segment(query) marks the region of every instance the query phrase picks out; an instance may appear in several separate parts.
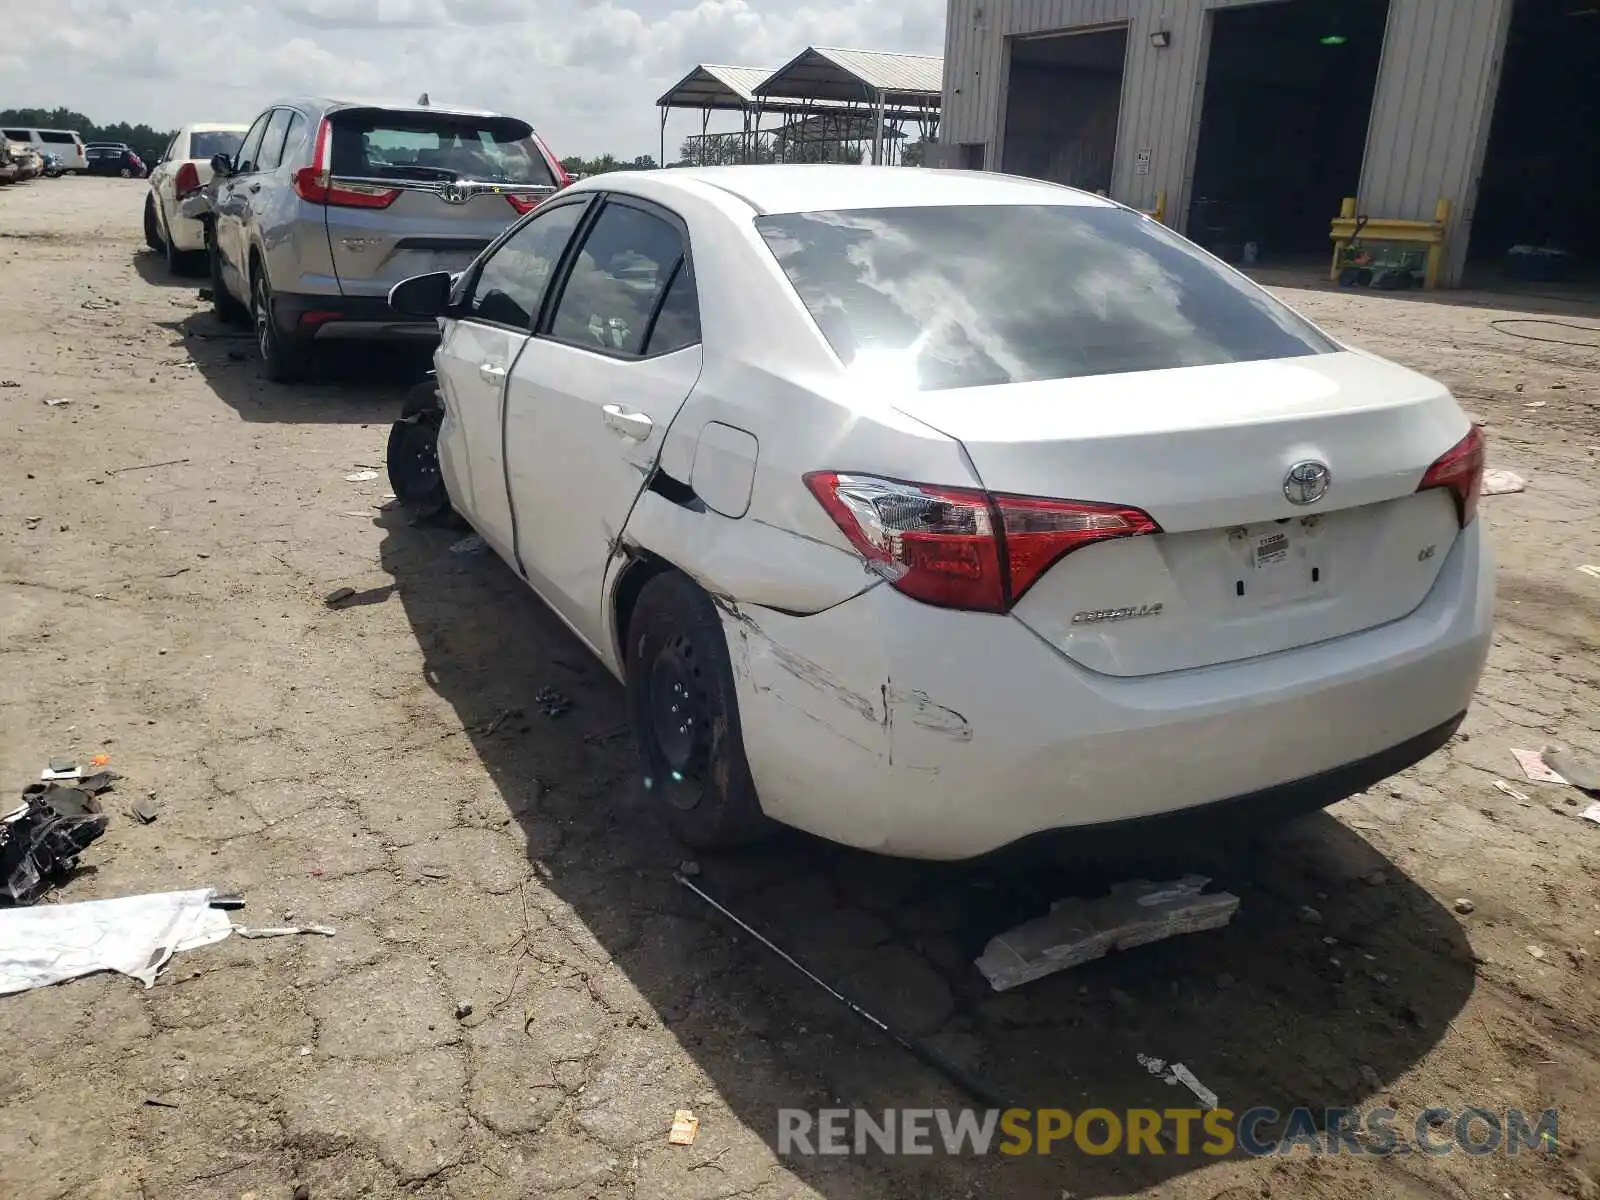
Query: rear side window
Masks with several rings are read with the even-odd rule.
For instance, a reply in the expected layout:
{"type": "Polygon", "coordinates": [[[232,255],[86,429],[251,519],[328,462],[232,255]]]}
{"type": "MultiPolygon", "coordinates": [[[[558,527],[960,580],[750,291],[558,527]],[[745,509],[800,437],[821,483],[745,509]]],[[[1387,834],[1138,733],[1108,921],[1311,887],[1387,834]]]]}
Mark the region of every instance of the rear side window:
{"type": "Polygon", "coordinates": [[[1159,223],[1123,209],[1097,206],[997,205],[892,208],[761,216],[755,224],[829,343],[847,366],[864,353],[901,356],[914,365],[917,387],[928,390],[1057,379],[1330,353],[1336,346],[1260,288],[1220,265],[1159,223]]]}
{"type": "Polygon", "coordinates": [[[535,187],[555,187],[555,180],[526,123],[509,118],[360,110],[339,113],[333,118],[331,173],[346,177],[460,181],[469,180],[535,187]]]}
{"type": "Polygon", "coordinates": [[[697,292],[691,262],[685,257],[674,275],[660,306],[644,351],[650,355],[666,354],[699,343],[701,334],[697,292]]]}
{"type": "Polygon", "coordinates": [[[15,129],[5,129],[0,131],[5,137],[11,140],[25,142],[31,141],[31,131],[15,129]]]}
{"type": "Polygon", "coordinates": [[[260,171],[274,171],[281,163],[285,135],[289,126],[293,110],[279,109],[274,112],[263,136],[255,167],[260,171]]]}
{"type": "Polygon", "coordinates": [[[590,230],[567,276],[550,329],[551,336],[582,347],[631,356],[640,355],[657,305],[684,256],[683,238],[676,227],[661,218],[624,204],[608,203],[590,230]]]}
{"type": "Polygon", "coordinates": [[[74,144],[73,134],[59,131],[40,131],[40,138],[44,143],[70,145],[74,144]]]}
{"type": "Polygon", "coordinates": [[[187,157],[207,161],[219,153],[227,155],[231,158],[240,149],[244,135],[235,131],[196,131],[191,133],[188,153],[187,157]]]}

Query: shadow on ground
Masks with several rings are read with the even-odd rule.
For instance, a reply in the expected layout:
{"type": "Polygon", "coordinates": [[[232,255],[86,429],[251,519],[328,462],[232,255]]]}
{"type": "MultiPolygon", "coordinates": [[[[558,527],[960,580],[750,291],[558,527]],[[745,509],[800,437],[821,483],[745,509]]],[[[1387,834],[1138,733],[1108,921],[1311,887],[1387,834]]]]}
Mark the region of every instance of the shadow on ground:
{"type": "Polygon", "coordinates": [[[318,349],[311,378],[302,384],[280,385],[263,379],[252,330],[222,323],[208,307],[203,311],[159,325],[182,338],[186,353],[220,400],[251,422],[316,423],[390,422],[398,413],[400,395],[430,368],[432,348],[388,343],[329,342],[318,349]]]}
{"type": "MultiPolygon", "coordinates": [[[[1321,814],[1269,837],[1166,856],[1156,841],[1096,847],[1093,865],[1062,866],[1060,854],[1000,863],[937,865],[883,860],[789,833],[749,852],[701,857],[697,883],[890,1025],[927,1041],[1015,1105],[1070,1108],[1193,1107],[1193,1098],[1146,1073],[1136,1055],[1182,1061],[1232,1109],[1373,1104],[1372,1072],[1387,1086],[1434,1046],[1472,989],[1473,957],[1454,919],[1347,827],[1321,814]],[[1097,894],[1111,878],[1201,870],[1244,900],[1230,928],[1141,948],[995,996],[970,962],[989,935],[1043,910],[1054,896],[1097,894]]],[[[534,869],[642,994],[741,1121],[776,1150],[779,1107],[936,1107],[969,1104],[951,1085],[863,1024],[672,881],[671,871],[686,854],[666,833],[639,790],[620,688],[499,560],[448,553],[456,531],[410,527],[392,516],[381,553],[424,654],[428,681],[453,708],[527,838],[534,869]],[[541,714],[533,695],[550,686],[572,697],[572,711],[555,721],[541,714]]],[[[1165,1150],[1158,1156],[789,1158],[786,1165],[827,1197],[863,1197],[1123,1195],[1162,1183],[1215,1160],[1165,1150]]]]}

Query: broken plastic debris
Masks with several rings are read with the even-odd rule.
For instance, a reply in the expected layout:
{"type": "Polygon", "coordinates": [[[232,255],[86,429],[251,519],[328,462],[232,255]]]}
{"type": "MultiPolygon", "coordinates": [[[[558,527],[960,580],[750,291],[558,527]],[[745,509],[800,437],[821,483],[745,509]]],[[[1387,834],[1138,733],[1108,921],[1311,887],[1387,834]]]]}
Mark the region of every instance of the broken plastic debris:
{"type": "Polygon", "coordinates": [[[67,405],[73,402],[67,398],[47,398],[44,402],[47,406],[56,407],[67,405]]]}
{"type": "Polygon", "coordinates": [[[1595,823],[1600,824],[1600,801],[1590,805],[1579,814],[1579,818],[1588,820],[1595,823]]]}
{"type": "Polygon", "coordinates": [[[535,693],[534,702],[547,717],[558,718],[570,710],[572,706],[572,700],[555,688],[546,686],[535,693]]]}
{"type": "Polygon", "coordinates": [[[1480,495],[1489,496],[1520,492],[1526,490],[1526,481],[1520,476],[1510,471],[1499,469],[1490,469],[1483,473],[1480,491],[1480,495]]]}
{"type": "Polygon", "coordinates": [[[1175,1062],[1169,1065],[1157,1057],[1140,1054],[1136,1058],[1150,1073],[1169,1085],[1181,1084],[1189,1089],[1206,1109],[1217,1109],[1219,1101],[1217,1095],[1199,1081],[1184,1064],[1175,1062]]]}
{"type": "Polygon", "coordinates": [[[1576,568],[1579,572],[1600,580],[1600,566],[1588,564],[1582,564],[1576,568]]]}
{"type": "Polygon", "coordinates": [[[487,548],[487,542],[479,534],[471,534],[450,545],[450,552],[454,554],[474,554],[484,552],[487,548]]]}
{"type": "Polygon", "coordinates": [[[996,991],[1004,991],[1048,974],[1105,956],[1112,950],[1126,950],[1180,934],[1224,927],[1239,908],[1239,898],[1229,893],[1201,894],[1210,879],[1194,874],[1165,884],[1136,879],[1115,885],[1109,895],[1090,900],[1072,899],[1054,902],[1049,913],[991,938],[975,964],[996,991]]]}
{"type": "Polygon", "coordinates": [[[310,934],[331,937],[336,935],[336,930],[330,927],[315,925],[262,928],[250,928],[234,924],[232,931],[245,938],[251,939],[310,934]]]}
{"type": "Polygon", "coordinates": [[[0,911],[0,995],[18,992],[106,970],[118,971],[152,987],[157,973],[176,952],[224,940],[233,929],[225,913],[210,908],[211,888],[0,911]]]}
{"type": "Polygon", "coordinates": [[[670,1144],[688,1146],[694,1144],[698,1132],[699,1120],[690,1110],[678,1109],[675,1113],[668,1140],[670,1144]]]}
{"type": "Polygon", "coordinates": [[[1522,803],[1529,803],[1531,798],[1502,779],[1494,779],[1493,786],[1498,790],[1515,800],[1522,803]]]}
{"type": "Polygon", "coordinates": [[[1523,749],[1512,749],[1511,753],[1529,779],[1533,781],[1565,785],[1568,781],[1546,764],[1540,752],[1523,749]]]}
{"type": "Polygon", "coordinates": [[[378,478],[378,472],[374,470],[362,470],[345,476],[346,481],[353,482],[360,482],[369,481],[378,478]]]}
{"type": "Polygon", "coordinates": [[[329,593],[324,599],[325,606],[336,607],[346,600],[356,596],[356,591],[353,587],[343,586],[329,593]]]}

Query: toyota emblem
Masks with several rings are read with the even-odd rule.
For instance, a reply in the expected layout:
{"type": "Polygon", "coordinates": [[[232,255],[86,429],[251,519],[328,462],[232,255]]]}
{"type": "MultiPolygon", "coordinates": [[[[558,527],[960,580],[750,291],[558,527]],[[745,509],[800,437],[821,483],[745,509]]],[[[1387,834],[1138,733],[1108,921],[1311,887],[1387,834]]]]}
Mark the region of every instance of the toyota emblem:
{"type": "Polygon", "coordinates": [[[1283,492],[1287,500],[1293,504],[1301,506],[1312,504],[1322,499],[1327,493],[1331,479],[1330,469],[1324,464],[1316,461],[1305,461],[1294,464],[1284,478],[1283,492]]]}
{"type": "Polygon", "coordinates": [[[471,190],[465,185],[454,182],[448,182],[441,185],[440,190],[441,198],[447,203],[457,205],[466,203],[471,197],[471,190]]]}

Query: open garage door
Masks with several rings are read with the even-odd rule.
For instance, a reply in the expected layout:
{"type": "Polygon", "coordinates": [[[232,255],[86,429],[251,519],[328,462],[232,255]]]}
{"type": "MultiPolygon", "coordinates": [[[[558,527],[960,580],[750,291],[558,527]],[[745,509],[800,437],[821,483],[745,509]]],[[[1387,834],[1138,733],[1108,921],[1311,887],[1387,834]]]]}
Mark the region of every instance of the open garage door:
{"type": "Polygon", "coordinates": [[[1357,195],[1388,12],[1388,0],[1279,0],[1214,11],[1187,227],[1188,236],[1229,261],[1240,261],[1248,244],[1262,260],[1280,261],[1328,256],[1330,220],[1338,214],[1342,197],[1357,195]]]}
{"type": "Polygon", "coordinates": [[[1515,0],[1469,243],[1469,283],[1486,284],[1504,278],[1594,283],[1600,280],[1600,0],[1515,0]]]}
{"type": "Polygon", "coordinates": [[[1038,178],[1090,190],[1110,191],[1127,43],[1126,26],[1075,33],[1012,39],[1010,46],[1010,71],[1001,169],[1008,173],[1038,178]]]}

